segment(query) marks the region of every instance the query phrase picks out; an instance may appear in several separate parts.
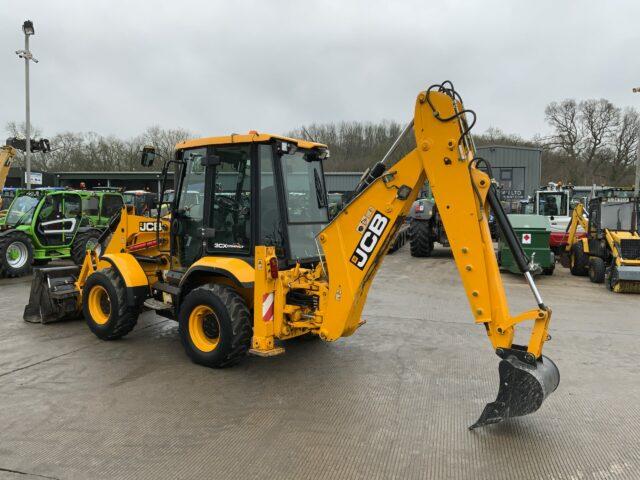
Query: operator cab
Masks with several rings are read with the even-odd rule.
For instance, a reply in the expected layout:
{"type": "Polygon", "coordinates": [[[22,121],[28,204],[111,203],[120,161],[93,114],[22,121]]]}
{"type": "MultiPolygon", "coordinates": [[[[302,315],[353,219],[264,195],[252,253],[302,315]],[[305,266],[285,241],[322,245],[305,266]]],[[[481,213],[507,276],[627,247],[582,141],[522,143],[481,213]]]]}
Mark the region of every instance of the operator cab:
{"type": "Polygon", "coordinates": [[[255,246],[273,246],[282,265],[317,263],[320,255],[315,237],[329,221],[328,205],[322,161],[329,155],[326,145],[271,135],[250,132],[250,134],[207,138],[183,142],[176,148],[176,187],[171,197],[162,197],[171,201],[171,248],[173,269],[185,269],[204,256],[238,257],[253,265],[255,246]]]}
{"type": "Polygon", "coordinates": [[[28,230],[33,227],[34,234],[41,246],[61,246],[68,245],[73,239],[82,220],[82,208],[81,197],[76,191],[69,191],[49,189],[45,190],[39,189],[28,190],[24,189],[18,191],[7,212],[4,222],[5,228],[28,230]]]}

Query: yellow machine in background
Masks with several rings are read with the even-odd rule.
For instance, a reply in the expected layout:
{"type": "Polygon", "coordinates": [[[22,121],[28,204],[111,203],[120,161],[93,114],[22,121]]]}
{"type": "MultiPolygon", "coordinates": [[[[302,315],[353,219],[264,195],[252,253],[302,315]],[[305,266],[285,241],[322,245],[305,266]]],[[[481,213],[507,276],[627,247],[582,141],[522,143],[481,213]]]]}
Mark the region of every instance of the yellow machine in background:
{"type": "Polygon", "coordinates": [[[588,271],[588,258],[584,254],[582,244],[578,235],[579,226],[584,232],[588,232],[588,221],[583,203],[578,203],[572,211],[571,218],[566,230],[566,244],[560,259],[562,266],[566,268],[570,268],[572,274],[578,276],[587,275],[588,271]]]}
{"type": "MultiPolygon", "coordinates": [[[[559,383],[559,373],[552,361],[542,355],[551,315],[533,281],[528,262],[500,204],[490,176],[478,168],[484,161],[476,156],[469,130],[476,122],[449,81],[419,93],[413,119],[384,158],[364,175],[352,200],[330,222],[322,163],[329,155],[326,145],[254,132],[178,143],[175,158],[164,162],[164,177],[170,164],[177,165],[177,184],[169,221],[136,216],[126,208],[111,224],[98,250],[88,254],[80,271],[41,269],[36,276],[24,318],[42,317],[47,320],[83,311],[89,327],[101,339],[116,339],[131,331],[143,307],[179,322],[180,337],[187,354],[197,363],[214,367],[231,366],[249,353],[266,357],[283,353],[288,339],[306,334],[331,342],[353,334],[364,322],[361,316],[372,281],[427,177],[443,220],[475,323],[483,325],[494,350],[500,357],[500,387],[496,401],[488,404],[473,428],[536,411],[559,383]],[[510,314],[493,248],[488,222],[490,207],[534,295],[538,307],[515,315],[510,314]],[[531,321],[531,332],[527,346],[513,344],[516,324],[531,321]],[[411,143],[410,151],[394,163],[392,158],[405,143],[411,143]]],[[[143,165],[150,166],[156,154],[151,147],[143,151],[143,165]]]]}
{"type": "Polygon", "coordinates": [[[589,202],[588,222],[584,216],[584,207],[580,203],[574,210],[571,222],[568,228],[569,238],[566,248],[564,265],[570,268],[573,275],[588,276],[593,283],[605,283],[608,289],[617,293],[640,293],[640,236],[638,226],[640,222],[639,198],[615,197],[596,197],[589,202]],[[576,232],[578,224],[588,233],[584,238],[576,238],[576,232]]]}
{"type": "MultiPolygon", "coordinates": [[[[16,155],[16,151],[13,147],[9,146],[2,146],[0,149],[0,193],[5,185],[6,181],[13,159],[16,155]]],[[[4,209],[3,208],[3,201],[0,195],[0,210],[4,209]]]]}

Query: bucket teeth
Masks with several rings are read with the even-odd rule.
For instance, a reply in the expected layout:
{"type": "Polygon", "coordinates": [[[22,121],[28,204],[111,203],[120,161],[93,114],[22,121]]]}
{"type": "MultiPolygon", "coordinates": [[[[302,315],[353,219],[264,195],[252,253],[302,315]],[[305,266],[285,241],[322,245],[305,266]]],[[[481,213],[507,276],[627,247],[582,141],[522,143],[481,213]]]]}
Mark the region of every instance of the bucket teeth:
{"type": "Polygon", "coordinates": [[[523,416],[537,411],[548,396],[555,391],[559,383],[559,372],[555,364],[548,358],[543,356],[537,360],[530,360],[525,350],[519,349],[501,350],[502,359],[499,365],[500,386],[496,400],[486,405],[478,421],[468,428],[472,429],[500,422],[509,418],[523,416]]]}

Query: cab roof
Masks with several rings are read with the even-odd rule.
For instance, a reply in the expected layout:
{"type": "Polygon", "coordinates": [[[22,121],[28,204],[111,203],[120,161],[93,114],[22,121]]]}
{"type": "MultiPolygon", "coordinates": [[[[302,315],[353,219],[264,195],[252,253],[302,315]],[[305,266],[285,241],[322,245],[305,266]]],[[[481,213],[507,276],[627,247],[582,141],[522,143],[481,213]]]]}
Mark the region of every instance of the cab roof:
{"type": "Polygon", "coordinates": [[[268,142],[275,139],[296,144],[300,148],[308,149],[315,148],[328,148],[324,144],[298,139],[291,138],[283,136],[264,133],[259,133],[255,131],[251,131],[246,134],[233,134],[225,136],[211,137],[205,137],[197,139],[183,141],[176,144],[176,150],[190,148],[212,145],[235,144],[260,143],[268,142]]]}

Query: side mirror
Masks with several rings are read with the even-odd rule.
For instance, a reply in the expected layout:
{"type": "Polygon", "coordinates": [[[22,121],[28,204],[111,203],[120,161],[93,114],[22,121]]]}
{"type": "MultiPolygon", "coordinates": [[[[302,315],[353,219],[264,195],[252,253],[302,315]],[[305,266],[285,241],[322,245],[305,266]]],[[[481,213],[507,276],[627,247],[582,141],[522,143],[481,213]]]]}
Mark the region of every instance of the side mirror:
{"type": "Polygon", "coordinates": [[[156,154],[155,148],[152,146],[146,146],[142,148],[141,161],[141,165],[144,167],[150,167],[153,165],[156,154]]]}

